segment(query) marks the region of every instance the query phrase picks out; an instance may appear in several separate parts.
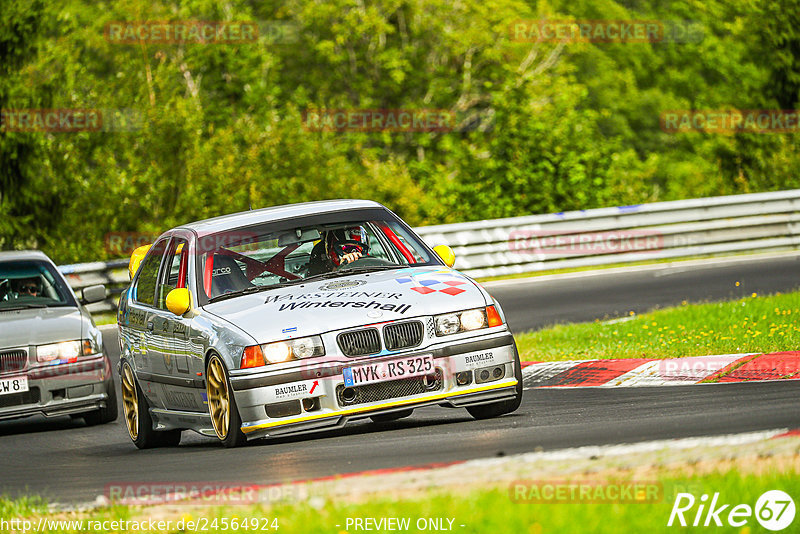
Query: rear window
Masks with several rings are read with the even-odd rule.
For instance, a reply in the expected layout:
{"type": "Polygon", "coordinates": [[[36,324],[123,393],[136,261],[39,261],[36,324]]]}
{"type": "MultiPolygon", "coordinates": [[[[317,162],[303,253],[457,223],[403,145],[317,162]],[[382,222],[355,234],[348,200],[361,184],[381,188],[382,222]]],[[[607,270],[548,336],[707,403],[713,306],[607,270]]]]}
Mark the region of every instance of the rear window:
{"type": "Polygon", "coordinates": [[[75,304],[63,279],[50,263],[36,260],[17,260],[13,261],[0,262],[0,309],[35,307],[66,306],[74,306],[75,304]]]}

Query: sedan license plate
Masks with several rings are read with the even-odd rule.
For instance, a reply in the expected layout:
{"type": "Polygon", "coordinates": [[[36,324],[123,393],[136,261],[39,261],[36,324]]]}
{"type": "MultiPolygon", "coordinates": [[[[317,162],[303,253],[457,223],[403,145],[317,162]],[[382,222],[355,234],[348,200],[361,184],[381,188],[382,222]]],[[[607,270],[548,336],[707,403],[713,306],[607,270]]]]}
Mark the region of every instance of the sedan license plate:
{"type": "Polygon", "coordinates": [[[0,395],[26,392],[29,390],[28,383],[28,378],[25,376],[18,376],[20,377],[15,377],[0,379],[0,395]]]}
{"type": "Polygon", "coordinates": [[[428,375],[434,372],[433,359],[431,355],[422,355],[389,361],[379,362],[343,369],[344,382],[345,386],[350,387],[384,381],[428,375]]]}

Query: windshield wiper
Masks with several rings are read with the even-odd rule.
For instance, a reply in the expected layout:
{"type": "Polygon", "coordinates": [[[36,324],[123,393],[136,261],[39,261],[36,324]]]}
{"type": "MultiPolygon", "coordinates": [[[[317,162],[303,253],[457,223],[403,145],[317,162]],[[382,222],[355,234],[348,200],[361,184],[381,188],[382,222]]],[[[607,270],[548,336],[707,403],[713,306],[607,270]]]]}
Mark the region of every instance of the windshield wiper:
{"type": "Polygon", "coordinates": [[[0,311],[9,311],[27,309],[36,309],[47,308],[48,306],[44,304],[25,303],[27,304],[20,304],[8,307],[0,306],[0,311]]]}
{"type": "Polygon", "coordinates": [[[387,270],[399,268],[404,267],[401,265],[376,265],[372,266],[363,266],[344,269],[341,269],[335,272],[340,275],[357,274],[361,274],[365,273],[382,271],[387,270]]]}
{"type": "Polygon", "coordinates": [[[212,303],[244,295],[251,294],[273,289],[280,287],[279,285],[265,286],[256,286],[258,285],[234,292],[224,294],[209,298],[208,302],[212,303]]]}

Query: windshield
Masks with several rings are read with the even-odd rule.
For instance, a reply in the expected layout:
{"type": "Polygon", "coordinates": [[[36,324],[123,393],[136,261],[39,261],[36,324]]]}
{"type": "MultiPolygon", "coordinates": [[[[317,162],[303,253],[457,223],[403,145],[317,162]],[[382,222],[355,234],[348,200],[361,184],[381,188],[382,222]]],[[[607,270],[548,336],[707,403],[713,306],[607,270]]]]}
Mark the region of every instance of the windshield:
{"type": "Polygon", "coordinates": [[[33,260],[17,260],[13,261],[0,262],[0,309],[29,308],[74,305],[63,279],[48,262],[33,260]]]}
{"type": "Polygon", "coordinates": [[[210,301],[238,294],[263,290],[284,285],[289,285],[312,279],[342,276],[355,272],[389,269],[411,265],[424,265],[433,263],[432,255],[422,242],[403,225],[388,216],[384,218],[369,217],[341,222],[319,222],[286,227],[285,223],[278,231],[273,224],[257,228],[239,229],[203,237],[199,241],[199,253],[198,284],[210,301]]]}

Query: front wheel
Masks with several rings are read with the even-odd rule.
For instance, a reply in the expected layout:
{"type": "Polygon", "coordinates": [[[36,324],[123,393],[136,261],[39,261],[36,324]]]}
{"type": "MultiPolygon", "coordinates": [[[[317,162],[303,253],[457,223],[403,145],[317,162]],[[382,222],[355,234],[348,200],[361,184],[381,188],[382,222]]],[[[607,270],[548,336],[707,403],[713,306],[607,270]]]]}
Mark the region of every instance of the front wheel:
{"type": "Polygon", "coordinates": [[[523,386],[523,382],[520,359],[517,351],[515,347],[515,375],[518,381],[516,388],[516,394],[514,398],[508,400],[495,403],[480,405],[471,407],[467,407],[467,411],[476,419],[487,419],[513,412],[520,406],[522,398],[523,386]]]}
{"type": "Polygon", "coordinates": [[[123,401],[123,412],[129,436],[138,449],[142,449],[167,446],[176,446],[180,443],[181,430],[157,431],[153,430],[153,422],[149,412],[149,406],[129,364],[125,362],[122,367],[121,378],[121,385],[123,401]]]}
{"type": "Polygon", "coordinates": [[[218,355],[214,354],[209,360],[206,371],[206,380],[209,411],[214,429],[217,436],[224,446],[230,448],[242,445],[246,442],[246,437],[241,430],[242,422],[235,401],[225,367],[218,355]]]}

